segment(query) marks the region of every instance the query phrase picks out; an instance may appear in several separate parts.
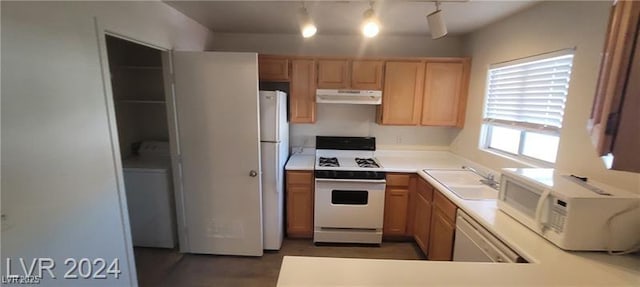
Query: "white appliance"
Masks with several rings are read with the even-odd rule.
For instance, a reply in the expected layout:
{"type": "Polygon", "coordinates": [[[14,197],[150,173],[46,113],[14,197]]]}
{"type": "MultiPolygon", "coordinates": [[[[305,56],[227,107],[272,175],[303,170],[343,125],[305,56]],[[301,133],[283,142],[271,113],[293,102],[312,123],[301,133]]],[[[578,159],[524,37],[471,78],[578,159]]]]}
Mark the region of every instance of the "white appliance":
{"type": "Polygon", "coordinates": [[[624,251],[637,247],[640,242],[640,196],[632,193],[591,181],[586,182],[575,177],[558,173],[551,169],[520,168],[518,169],[503,169],[498,204],[499,209],[559,247],[566,250],[593,250],[624,251]]]}
{"type": "Polygon", "coordinates": [[[174,197],[171,176],[169,142],[146,141],[142,142],[138,150],[138,155],[124,160],[123,165],[124,180],[133,242],[133,246],[150,247],[175,248],[176,243],[176,229],[174,197]]]}
{"type": "Polygon", "coordinates": [[[317,136],[316,142],[315,190],[314,207],[314,242],[349,243],[357,243],[380,244],[382,240],[382,235],[385,193],[385,175],[380,164],[373,156],[375,149],[375,138],[359,137],[329,137],[317,136]]]}
{"type": "Polygon", "coordinates": [[[470,262],[488,262],[511,263],[523,263],[527,262],[508,246],[497,238],[486,229],[461,210],[459,208],[457,214],[455,239],[453,257],[453,261],[470,262]]]}
{"type": "Polygon", "coordinates": [[[284,167],[289,155],[289,126],[287,120],[287,96],[284,92],[278,91],[260,91],[260,134],[261,156],[262,186],[263,242],[264,249],[269,250],[279,250],[282,244],[284,233],[283,219],[284,209],[284,167]]]}
{"type": "Polygon", "coordinates": [[[380,105],[382,102],[382,91],[372,90],[348,90],[326,89],[316,89],[316,103],[327,103],[350,104],[359,104],[380,105]]]}

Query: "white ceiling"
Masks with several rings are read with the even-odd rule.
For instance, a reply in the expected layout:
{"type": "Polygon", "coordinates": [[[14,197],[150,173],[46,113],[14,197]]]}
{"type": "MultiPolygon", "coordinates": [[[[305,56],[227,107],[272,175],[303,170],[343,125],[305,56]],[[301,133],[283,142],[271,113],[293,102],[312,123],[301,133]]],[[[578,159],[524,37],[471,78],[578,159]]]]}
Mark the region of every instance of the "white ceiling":
{"type": "MultiPolygon", "coordinates": [[[[280,33],[284,34],[299,33],[297,19],[298,11],[302,6],[302,1],[164,1],[168,4],[215,32],[238,33],[280,33]]],[[[472,0],[445,2],[441,4],[449,34],[456,35],[464,34],[534,5],[537,0],[501,1],[472,0]]],[[[374,6],[382,25],[381,34],[394,35],[429,35],[425,16],[435,10],[434,2],[420,1],[387,0],[375,2],[374,6]]],[[[318,34],[359,34],[359,28],[363,13],[369,6],[369,1],[305,1],[306,6],[318,29],[318,34]]]]}

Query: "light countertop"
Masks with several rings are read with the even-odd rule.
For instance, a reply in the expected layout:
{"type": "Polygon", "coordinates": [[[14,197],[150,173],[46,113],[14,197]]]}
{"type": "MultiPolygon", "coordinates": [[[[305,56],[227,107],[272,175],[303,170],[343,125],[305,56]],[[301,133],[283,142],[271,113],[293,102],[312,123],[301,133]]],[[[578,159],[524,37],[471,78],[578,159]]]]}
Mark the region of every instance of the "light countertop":
{"type": "MultiPolygon", "coordinates": [[[[469,165],[484,171],[491,171],[468,160],[445,151],[424,151],[412,152],[378,151],[376,156],[386,172],[416,172],[463,210],[531,263],[527,264],[478,263],[468,262],[442,262],[418,260],[384,260],[285,256],[282,264],[277,286],[640,286],[640,255],[626,256],[611,256],[603,252],[571,252],[563,251],[498,210],[495,200],[464,200],[457,197],[438,182],[426,174],[422,169],[459,168],[463,165],[469,165]]],[[[306,170],[313,170],[314,160],[308,155],[294,155],[290,160],[291,166],[306,170]]]]}
{"type": "MultiPolygon", "coordinates": [[[[414,173],[422,169],[428,168],[458,169],[463,165],[468,165],[475,166],[472,162],[457,156],[447,151],[399,151],[379,150],[374,154],[382,166],[381,171],[390,172],[399,172],[414,173]]],[[[315,165],[315,152],[311,149],[305,149],[304,151],[293,154],[290,158],[285,167],[286,170],[313,170],[315,165]]]]}
{"type": "Polygon", "coordinates": [[[286,170],[314,170],[315,162],[315,155],[301,154],[294,154],[296,155],[291,156],[288,161],[285,167],[286,170]]]}

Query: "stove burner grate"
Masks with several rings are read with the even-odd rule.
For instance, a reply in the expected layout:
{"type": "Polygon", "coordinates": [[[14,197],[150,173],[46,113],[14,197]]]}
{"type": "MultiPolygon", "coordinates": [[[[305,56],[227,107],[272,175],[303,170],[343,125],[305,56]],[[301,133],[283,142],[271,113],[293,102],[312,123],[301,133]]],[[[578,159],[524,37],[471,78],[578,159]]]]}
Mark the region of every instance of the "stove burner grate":
{"type": "Polygon", "coordinates": [[[355,158],[355,160],[358,166],[362,168],[378,168],[380,167],[374,159],[370,158],[355,158]]]}
{"type": "Polygon", "coordinates": [[[340,165],[337,158],[335,157],[329,157],[331,158],[325,157],[320,157],[319,160],[319,166],[324,167],[339,167],[340,165]]]}

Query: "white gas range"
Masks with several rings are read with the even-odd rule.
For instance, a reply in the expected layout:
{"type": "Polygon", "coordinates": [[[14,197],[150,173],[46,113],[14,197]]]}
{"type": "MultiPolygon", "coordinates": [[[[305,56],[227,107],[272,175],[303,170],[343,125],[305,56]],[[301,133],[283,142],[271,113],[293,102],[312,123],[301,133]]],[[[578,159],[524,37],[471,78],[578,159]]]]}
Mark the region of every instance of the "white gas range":
{"type": "Polygon", "coordinates": [[[314,242],[355,243],[380,244],[382,240],[385,188],[386,183],[385,174],[379,162],[374,158],[375,146],[375,138],[369,137],[331,137],[317,136],[316,142],[315,189],[314,218],[314,242]]]}

